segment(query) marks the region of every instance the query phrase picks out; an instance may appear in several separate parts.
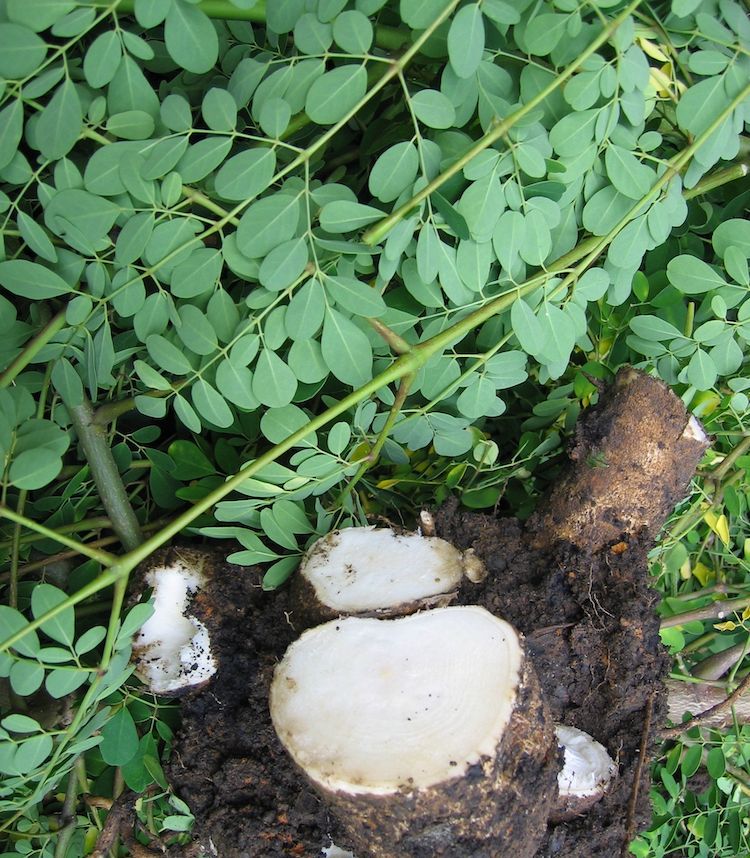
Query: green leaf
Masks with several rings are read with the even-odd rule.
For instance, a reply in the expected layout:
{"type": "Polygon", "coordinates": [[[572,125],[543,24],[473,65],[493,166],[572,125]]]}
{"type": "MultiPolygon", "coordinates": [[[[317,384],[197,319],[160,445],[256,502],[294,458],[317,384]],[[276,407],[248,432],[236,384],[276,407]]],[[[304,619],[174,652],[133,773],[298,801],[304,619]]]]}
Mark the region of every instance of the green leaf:
{"type": "Polygon", "coordinates": [[[736,246],[743,252],[746,257],[750,257],[750,221],[739,218],[731,218],[718,224],[715,229],[712,236],[712,244],[717,255],[723,257],[730,246],[736,246]]]}
{"type": "MultiPolygon", "coordinates": [[[[310,416],[298,406],[292,404],[279,408],[272,408],[266,411],[261,418],[260,425],[261,431],[267,440],[274,444],[280,443],[310,423],[310,416]]],[[[308,447],[317,445],[317,437],[313,430],[301,441],[295,446],[308,447]]]]}
{"type": "Polygon", "coordinates": [[[368,317],[377,317],[382,315],[386,312],[387,308],[381,294],[361,281],[354,278],[338,276],[325,276],[325,289],[339,307],[353,314],[368,317]]]}
{"type": "Polygon", "coordinates": [[[277,192],[252,204],[244,213],[238,225],[236,234],[238,248],[246,256],[253,258],[264,256],[271,250],[294,236],[299,222],[301,210],[299,197],[277,192]]]}
{"type": "Polygon", "coordinates": [[[181,350],[161,335],[154,335],[147,336],[145,343],[149,354],[156,364],[167,372],[178,375],[184,375],[192,372],[192,366],[181,350]]]}
{"type": "Polygon", "coordinates": [[[237,105],[233,97],[227,90],[214,87],[208,90],[202,99],[201,111],[208,127],[217,132],[234,130],[237,119],[237,105]]]}
{"type": "Polygon", "coordinates": [[[256,365],[253,377],[253,394],[264,405],[274,408],[282,407],[290,403],[297,390],[297,379],[292,371],[279,355],[265,347],[261,352],[256,365]]]}
{"type": "Polygon", "coordinates": [[[33,4],[24,0],[7,0],[5,12],[9,19],[19,24],[23,24],[37,32],[40,32],[51,27],[78,5],[72,0],[34,0],[33,4]]]}
{"type": "Polygon", "coordinates": [[[515,350],[509,350],[492,356],[485,364],[485,373],[491,380],[495,389],[503,389],[512,387],[522,383],[527,378],[526,365],[527,359],[525,353],[515,350]]]}
{"type": "Polygon", "coordinates": [[[436,279],[439,267],[440,243],[437,233],[431,222],[426,221],[421,228],[417,242],[416,259],[418,274],[423,282],[430,283],[436,279]]]}
{"type": "Polygon", "coordinates": [[[82,669],[78,670],[64,669],[55,669],[48,673],[45,682],[45,687],[50,696],[56,699],[60,699],[72,693],[80,687],[90,679],[91,675],[89,671],[82,669]]]}
{"type": "Polygon", "coordinates": [[[490,380],[483,376],[476,374],[458,398],[457,403],[458,410],[462,415],[471,419],[476,419],[489,413],[496,403],[495,387],[490,380]]]}
{"type": "Polygon", "coordinates": [[[687,377],[690,384],[700,390],[707,390],[713,387],[718,375],[716,367],[710,355],[699,347],[693,354],[687,366],[687,377]]]}
{"type": "Polygon", "coordinates": [[[538,210],[531,210],[526,214],[523,235],[519,245],[519,254],[524,261],[532,265],[542,265],[550,254],[552,243],[550,228],[542,212],[538,210]]]}
{"type": "Polygon", "coordinates": [[[463,193],[457,207],[467,224],[472,238],[479,242],[489,241],[505,207],[505,201],[503,190],[497,177],[494,172],[471,183],[463,193]]]}
{"type": "Polygon", "coordinates": [[[14,100],[0,112],[0,169],[6,167],[11,161],[16,153],[23,131],[23,103],[20,98],[14,100]]]}
{"type": "Polygon", "coordinates": [[[259,272],[259,279],[262,285],[272,291],[281,291],[294,283],[304,273],[309,258],[307,236],[301,237],[287,241],[270,251],[261,264],[259,272]]]}
{"type": "Polygon", "coordinates": [[[164,24],[164,35],[167,51],[174,61],[181,67],[196,74],[208,72],[218,60],[219,44],[216,30],[208,16],[196,6],[183,0],[173,0],[164,24]]]}
{"type": "Polygon", "coordinates": [[[315,335],[323,322],[326,306],[326,300],[324,288],[317,278],[313,278],[303,285],[293,296],[287,308],[285,319],[285,326],[290,339],[297,341],[303,341],[315,335]]]}
{"type": "Polygon", "coordinates": [[[372,349],[366,335],[350,320],[334,309],[327,308],[321,341],[322,355],[332,374],[342,382],[356,386],[364,385],[371,376],[372,364],[372,349]]]}
{"type": "MultiPolygon", "coordinates": [[[[369,178],[369,189],[374,196],[383,202],[389,202],[395,200],[402,192],[413,184],[419,169],[419,158],[417,150],[413,142],[405,141],[391,146],[379,156],[371,170],[369,178]]],[[[381,218],[383,214],[378,210],[373,219],[381,218]]],[[[333,229],[334,232],[347,230],[333,229]]],[[[330,203],[329,206],[335,206],[337,203],[330,203]]],[[[350,206],[359,204],[349,202],[350,206]]],[[[372,222],[368,220],[362,223],[372,222]]]]}
{"type": "Polygon", "coordinates": [[[92,43],[86,52],[83,64],[84,75],[89,85],[95,89],[100,89],[111,82],[119,66],[122,56],[122,47],[118,33],[114,30],[107,30],[99,35],[92,43]]]}
{"type": "Polygon", "coordinates": [[[198,379],[191,388],[191,396],[193,404],[200,416],[208,422],[221,428],[228,428],[234,421],[234,416],[231,409],[218,391],[203,379],[198,379]]]}
{"type": "Polygon", "coordinates": [[[598,191],[588,200],[583,210],[582,221],[585,228],[594,235],[606,235],[626,216],[633,206],[632,199],[620,193],[613,186],[606,186],[598,191]]]}
{"type": "Polygon", "coordinates": [[[99,645],[105,638],[108,630],[102,626],[94,626],[83,633],[78,639],[75,644],[75,653],[80,656],[89,652],[99,645]]]}
{"type": "Polygon", "coordinates": [[[180,323],[176,328],[177,335],[187,348],[194,353],[200,355],[209,355],[216,351],[218,344],[216,333],[205,314],[195,306],[191,304],[183,304],[178,311],[180,323]]]}
{"type": "Polygon", "coordinates": [[[231,149],[232,141],[231,137],[211,137],[190,145],[175,167],[186,184],[199,181],[218,168],[222,163],[231,149]]]}
{"type": "Polygon", "coordinates": [[[230,200],[246,200],[258,195],[270,186],[276,167],[276,155],[274,149],[264,148],[249,149],[233,156],[223,164],[216,175],[215,182],[216,191],[224,198],[230,200]]]}
{"type": "Polygon", "coordinates": [[[676,289],[684,294],[692,295],[699,294],[728,285],[724,279],[711,267],[701,260],[686,254],[672,258],[667,265],[667,277],[669,281],[676,289]]]}
{"type": "Polygon", "coordinates": [[[252,411],[258,407],[259,401],[252,391],[253,375],[246,365],[230,358],[221,361],[217,368],[216,375],[216,386],[223,397],[241,408],[252,411]]]}
{"type": "Polygon", "coordinates": [[[651,243],[651,239],[646,215],[641,215],[630,222],[620,231],[610,245],[608,252],[608,259],[611,264],[621,269],[633,269],[639,266],[646,251],[651,243]]]}
{"type": "Polygon", "coordinates": [[[153,117],[144,111],[138,110],[131,110],[110,115],[105,127],[109,133],[118,138],[128,140],[146,140],[152,135],[155,125],[153,117]]]}
{"type": "Polygon", "coordinates": [[[575,332],[572,320],[558,307],[546,301],[542,307],[538,317],[542,331],[543,342],[539,360],[547,364],[568,363],[571,352],[575,344],[575,332]]]}
{"type": "Polygon", "coordinates": [[[332,26],[328,23],[320,21],[315,13],[307,13],[298,18],[294,26],[294,45],[301,53],[314,55],[325,53],[331,45],[333,37],[332,26]]]}
{"type": "Polygon", "coordinates": [[[400,12],[403,22],[413,29],[424,29],[431,25],[440,13],[444,10],[445,6],[444,0],[401,0],[400,5],[400,12]]]}
{"type": "Polygon", "coordinates": [[[175,297],[189,299],[212,291],[219,280],[223,262],[221,252],[204,246],[193,251],[187,259],[175,267],[171,279],[170,291],[175,297]]]}
{"type": "Polygon", "coordinates": [[[293,534],[287,531],[277,523],[274,516],[271,508],[267,507],[261,510],[260,517],[260,522],[265,536],[277,545],[295,552],[298,550],[297,541],[293,534]]]}
{"type": "Polygon", "coordinates": [[[366,15],[359,11],[349,10],[341,13],[333,20],[333,38],[342,51],[352,54],[364,54],[368,52],[372,44],[374,32],[372,25],[366,15]]]}
{"type": "Polygon", "coordinates": [[[367,74],[363,65],[345,65],[325,73],[314,81],[307,94],[305,105],[305,110],[311,120],[319,125],[331,125],[342,119],[364,97],[367,87],[367,74]]]}
{"type": "Polygon", "coordinates": [[[338,200],[325,204],[320,211],[320,223],[324,230],[334,233],[341,233],[355,231],[364,226],[384,217],[384,212],[371,206],[345,200],[338,200]]]}
{"type": "Polygon", "coordinates": [[[61,158],[71,150],[81,134],[83,126],[82,108],[76,87],[70,79],[66,79],[58,88],[49,102],[42,111],[36,124],[34,137],[36,145],[44,157],[50,160],[61,158]]]}
{"type": "Polygon", "coordinates": [[[432,89],[423,89],[411,97],[411,107],[418,119],[430,128],[441,129],[448,129],[454,124],[456,115],[455,108],[448,98],[442,92],[432,89]]]}
{"type": "Polygon", "coordinates": [[[5,262],[0,262],[0,284],[15,295],[19,295],[23,298],[31,298],[35,300],[42,301],[68,294],[71,290],[67,283],[58,275],[36,262],[29,262],[24,259],[10,259],[5,262]]]}
{"type": "Polygon", "coordinates": [[[19,210],[17,216],[17,225],[22,237],[31,250],[48,262],[57,262],[58,258],[57,252],[49,237],[42,226],[32,219],[24,212],[19,210]]]}
{"type": "Polygon", "coordinates": [[[35,71],[43,62],[47,53],[47,47],[44,41],[30,29],[22,25],[11,23],[0,23],[0,44],[2,48],[0,55],[0,77],[10,80],[20,80],[35,71]]]}
{"type": "MultiPolygon", "coordinates": [[[[470,238],[471,234],[466,220],[450,202],[437,191],[435,191],[430,195],[430,199],[434,207],[442,217],[446,224],[460,240],[466,240],[470,238]]],[[[389,239],[400,225],[408,226],[408,234],[410,239],[413,233],[416,219],[411,222],[402,221],[398,226],[393,229],[389,235],[389,239]]],[[[387,243],[385,251],[387,256],[389,256],[389,248],[387,243]]]]}
{"type": "MultiPolygon", "coordinates": [[[[75,625],[75,615],[73,606],[69,605],[54,617],[41,625],[41,630],[47,635],[62,644],[71,645],[74,639],[75,625]]],[[[49,584],[41,583],[35,586],[31,598],[31,607],[34,618],[38,619],[49,611],[54,609],[67,601],[68,597],[63,591],[49,584]]]]}
{"type": "Polygon", "coordinates": [[[11,686],[14,692],[21,696],[27,696],[35,693],[41,686],[44,680],[45,672],[41,665],[34,662],[21,661],[17,661],[12,664],[9,676],[11,686]]]}
{"type": "Polygon", "coordinates": [[[119,650],[130,644],[131,638],[154,613],[154,606],[150,603],[146,603],[136,605],[128,611],[121,623],[115,648],[119,650]]]}
{"type": "Polygon", "coordinates": [[[298,556],[290,556],[281,559],[275,563],[268,569],[264,575],[262,583],[262,589],[267,591],[275,589],[286,581],[299,565],[300,559],[298,556]]]}
{"type": "Polygon", "coordinates": [[[541,324],[535,313],[524,299],[519,297],[514,302],[511,307],[511,323],[514,333],[518,339],[521,346],[528,354],[535,355],[541,352],[544,346],[544,332],[541,324]]]}
{"type": "Polygon", "coordinates": [[[41,449],[37,451],[26,450],[17,455],[13,460],[10,467],[8,476],[11,483],[18,488],[28,490],[38,489],[46,485],[56,478],[62,469],[62,459],[52,451],[41,449]]]}
{"type": "Polygon", "coordinates": [[[731,101],[725,89],[723,76],[718,75],[695,84],[682,94],[676,108],[676,117],[679,124],[682,128],[696,136],[706,131],[727,107],[731,101]]]}
{"type": "Polygon", "coordinates": [[[565,34],[568,17],[557,13],[543,13],[535,16],[525,29],[525,48],[531,54],[542,57],[551,53],[560,42],[565,34]]]}
{"type": "Polygon", "coordinates": [[[112,766],[122,766],[129,762],[138,751],[139,740],[134,721],[128,709],[123,706],[101,729],[102,741],[99,747],[103,759],[106,764],[112,766]]]}
{"type": "Polygon", "coordinates": [[[608,175],[617,191],[629,198],[637,200],[646,195],[655,179],[654,171],[646,165],[641,163],[636,156],[622,147],[611,144],[607,149],[605,155],[605,162],[608,175]]]}
{"type": "Polygon", "coordinates": [[[71,364],[66,358],[59,358],[54,364],[51,375],[52,382],[56,390],[60,393],[67,408],[78,406],[82,404],[84,397],[83,385],[80,377],[71,364]]]}
{"type": "Polygon", "coordinates": [[[724,774],[726,767],[726,761],[721,747],[713,747],[708,753],[706,765],[709,774],[714,780],[720,777],[724,774]]]}
{"type": "Polygon", "coordinates": [[[41,732],[42,728],[38,721],[26,715],[16,713],[5,716],[0,723],[5,730],[17,733],[22,733],[41,732]]]}
{"type": "Polygon", "coordinates": [[[480,7],[478,3],[470,3],[460,9],[451,22],[447,40],[448,54],[451,67],[459,78],[468,78],[475,73],[481,61],[485,43],[485,35],[484,24],[480,7]]]}
{"type": "Polygon", "coordinates": [[[659,341],[682,338],[682,334],[676,327],[666,320],[654,315],[647,314],[638,316],[630,320],[630,326],[634,333],[638,336],[648,340],[659,341]]]}

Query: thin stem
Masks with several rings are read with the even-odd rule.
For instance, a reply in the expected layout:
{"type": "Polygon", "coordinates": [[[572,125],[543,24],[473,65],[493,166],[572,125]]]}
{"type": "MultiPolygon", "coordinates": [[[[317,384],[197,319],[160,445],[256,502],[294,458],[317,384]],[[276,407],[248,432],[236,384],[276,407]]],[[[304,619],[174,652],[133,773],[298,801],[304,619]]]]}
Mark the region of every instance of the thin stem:
{"type": "Polygon", "coordinates": [[[372,448],[361,464],[359,468],[342,492],[338,500],[339,505],[344,498],[350,494],[368,470],[378,461],[380,453],[402,409],[411,386],[414,380],[414,374],[410,374],[403,377],[399,386],[395,399],[384,424],[372,448]]]}
{"type": "Polygon", "coordinates": [[[102,427],[96,423],[91,404],[85,397],[81,404],[73,405],[66,405],[85,457],[88,463],[102,503],[125,550],[131,551],[141,544],[143,539],[139,523],[129,501],[105,433],[102,427]]]}
{"type": "Polygon", "coordinates": [[[395,354],[401,355],[406,354],[411,351],[412,346],[408,343],[399,335],[379,320],[374,318],[368,318],[367,320],[371,326],[382,338],[388,345],[395,354]]]}
{"type": "Polygon", "coordinates": [[[394,226],[407,214],[460,171],[476,156],[494,143],[506,136],[511,128],[546,99],[571,77],[586,60],[600,47],[607,42],[616,29],[621,25],[640,4],[641,0],[633,0],[618,16],[612,20],[578,57],[546,87],[515,112],[495,125],[460,158],[390,215],[377,223],[363,234],[362,241],[369,245],[374,245],[381,241],[394,226]]]}
{"type": "Polygon", "coordinates": [[[0,376],[0,389],[9,386],[15,379],[37,355],[41,350],[65,325],[65,312],[63,309],[53,317],[26,345],[23,350],[3,372],[0,376]]]}
{"type": "Polygon", "coordinates": [[[71,838],[77,827],[77,822],[75,814],[75,808],[78,791],[78,776],[77,767],[75,763],[69,773],[65,796],[60,817],[63,826],[59,832],[55,850],[54,858],[64,858],[71,838]]]}
{"type": "Polygon", "coordinates": [[[660,625],[661,629],[677,626],[693,621],[713,620],[717,619],[721,620],[737,611],[741,611],[750,605],[750,598],[746,597],[741,599],[727,600],[718,600],[706,606],[662,619],[660,625]]]}
{"type": "Polygon", "coordinates": [[[686,201],[709,192],[730,182],[738,180],[747,176],[750,172],[750,165],[744,162],[742,162],[714,172],[707,175],[692,188],[684,192],[683,196],[686,201]]]}
{"type": "Polygon", "coordinates": [[[118,559],[113,555],[90,547],[24,516],[5,506],[0,506],[0,516],[23,526],[38,533],[44,537],[55,541],[72,549],[78,553],[95,560],[105,566],[112,566],[118,559]]]}

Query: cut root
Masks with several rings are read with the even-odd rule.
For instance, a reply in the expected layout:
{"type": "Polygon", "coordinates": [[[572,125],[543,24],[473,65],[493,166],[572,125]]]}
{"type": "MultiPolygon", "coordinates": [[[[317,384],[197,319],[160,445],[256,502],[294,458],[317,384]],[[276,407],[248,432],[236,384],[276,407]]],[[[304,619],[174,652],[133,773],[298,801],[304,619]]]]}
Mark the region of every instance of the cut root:
{"type": "Polygon", "coordinates": [[[195,596],[206,584],[205,566],[208,561],[207,555],[186,551],[168,565],[158,566],[146,571],[144,577],[145,584],[153,589],[154,613],[142,627],[132,646],[138,674],[154,694],[173,695],[202,685],[212,677],[217,667],[211,648],[209,631],[189,610],[195,596]]]}
{"type": "Polygon", "coordinates": [[[463,553],[442,539],[418,534],[399,534],[388,528],[357,527],[334,531],[316,542],[306,554],[295,581],[296,618],[300,618],[304,626],[343,615],[396,616],[408,614],[424,608],[445,606],[455,598],[464,576],[475,582],[487,575],[483,565],[471,552],[463,553]]]}
{"type": "Polygon", "coordinates": [[[554,788],[544,791],[545,775],[555,767],[553,735],[537,684],[519,638],[511,626],[480,607],[446,607],[391,620],[354,617],[335,620],[305,632],[289,649],[276,671],[271,688],[270,709],[276,732],[294,760],[335,809],[357,854],[378,856],[424,854],[449,855],[459,843],[487,841],[511,849],[522,832],[512,824],[516,815],[523,820],[524,856],[542,832],[554,788]],[[531,806],[539,812],[538,833],[526,831],[531,806]],[[526,785],[516,778],[518,756],[524,757],[526,785]],[[514,814],[503,813],[504,798],[513,803],[514,814]]]}
{"type": "Polygon", "coordinates": [[[558,742],[563,751],[564,757],[563,767],[558,774],[559,800],[551,815],[551,821],[564,821],[586,812],[603,797],[617,771],[617,767],[605,748],[588,734],[576,728],[565,725],[558,725],[555,729],[558,742]]]}

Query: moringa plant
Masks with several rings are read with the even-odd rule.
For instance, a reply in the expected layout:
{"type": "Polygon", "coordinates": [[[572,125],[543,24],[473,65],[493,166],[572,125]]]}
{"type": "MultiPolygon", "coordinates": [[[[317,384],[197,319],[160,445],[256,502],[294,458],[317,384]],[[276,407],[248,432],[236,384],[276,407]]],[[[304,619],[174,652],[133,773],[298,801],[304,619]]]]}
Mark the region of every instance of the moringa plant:
{"type": "MultiPolygon", "coordinates": [[[[292,573],[305,547],[339,523],[362,523],[378,495],[377,512],[458,491],[467,506],[492,507],[554,451],[581,404],[596,396],[595,382],[630,361],[665,379],[701,417],[716,411],[729,431],[744,431],[750,385],[743,371],[750,334],[750,225],[742,218],[748,192],[723,189],[747,174],[745,125],[750,116],[750,22],[735,0],[555,2],[431,0],[0,0],[0,320],[0,433],[4,559],[1,674],[6,677],[0,738],[0,823],[17,853],[60,857],[79,853],[97,832],[75,818],[76,795],[91,786],[91,760],[115,767],[136,792],[164,782],[155,745],[171,732],[129,682],[131,637],[149,616],[148,604],[122,611],[129,575],[153,551],[181,534],[234,541],[232,563],[266,565],[264,587],[274,589],[292,573]],[[499,418],[521,410],[530,402],[524,435],[500,454],[499,418]],[[62,831],[55,832],[40,803],[62,788],[62,831]]],[[[516,490],[509,502],[528,511],[531,494],[516,490]]],[[[177,812],[164,825],[180,831],[189,815],[177,812]]]]}

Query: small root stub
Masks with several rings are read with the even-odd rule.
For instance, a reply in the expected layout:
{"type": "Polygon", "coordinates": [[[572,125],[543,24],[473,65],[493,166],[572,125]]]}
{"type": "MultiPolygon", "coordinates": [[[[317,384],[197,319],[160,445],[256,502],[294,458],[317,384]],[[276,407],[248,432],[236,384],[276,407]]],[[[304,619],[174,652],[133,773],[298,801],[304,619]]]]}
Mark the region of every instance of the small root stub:
{"type": "Polygon", "coordinates": [[[481,580],[486,574],[484,566],[472,551],[462,552],[444,540],[415,533],[397,533],[390,528],[355,527],[334,531],[317,541],[308,551],[293,582],[293,621],[298,629],[340,616],[352,615],[386,617],[402,616],[427,608],[444,607],[454,600],[465,577],[474,582],[481,580]]]}
{"type": "Polygon", "coordinates": [[[567,725],[558,725],[555,729],[558,743],[562,749],[564,758],[563,766],[558,775],[559,798],[550,815],[550,822],[555,823],[572,819],[590,810],[605,794],[617,772],[617,767],[605,748],[586,732],[567,725]]]}
{"type": "Polygon", "coordinates": [[[550,807],[556,797],[557,751],[551,720],[542,701],[537,681],[518,634],[509,625],[478,606],[440,608],[397,619],[343,618],[306,631],[289,649],[275,672],[270,695],[271,718],[283,745],[335,813],[343,833],[342,843],[360,858],[394,856],[533,856],[543,836],[550,807]]]}
{"type": "Polygon", "coordinates": [[[153,590],[154,612],[142,627],[133,642],[133,652],[137,673],[153,693],[163,695],[177,695],[202,686],[216,673],[217,665],[212,650],[209,631],[205,624],[192,613],[191,605],[194,598],[207,584],[212,557],[208,553],[187,549],[170,551],[165,560],[143,572],[143,584],[153,590]]]}

